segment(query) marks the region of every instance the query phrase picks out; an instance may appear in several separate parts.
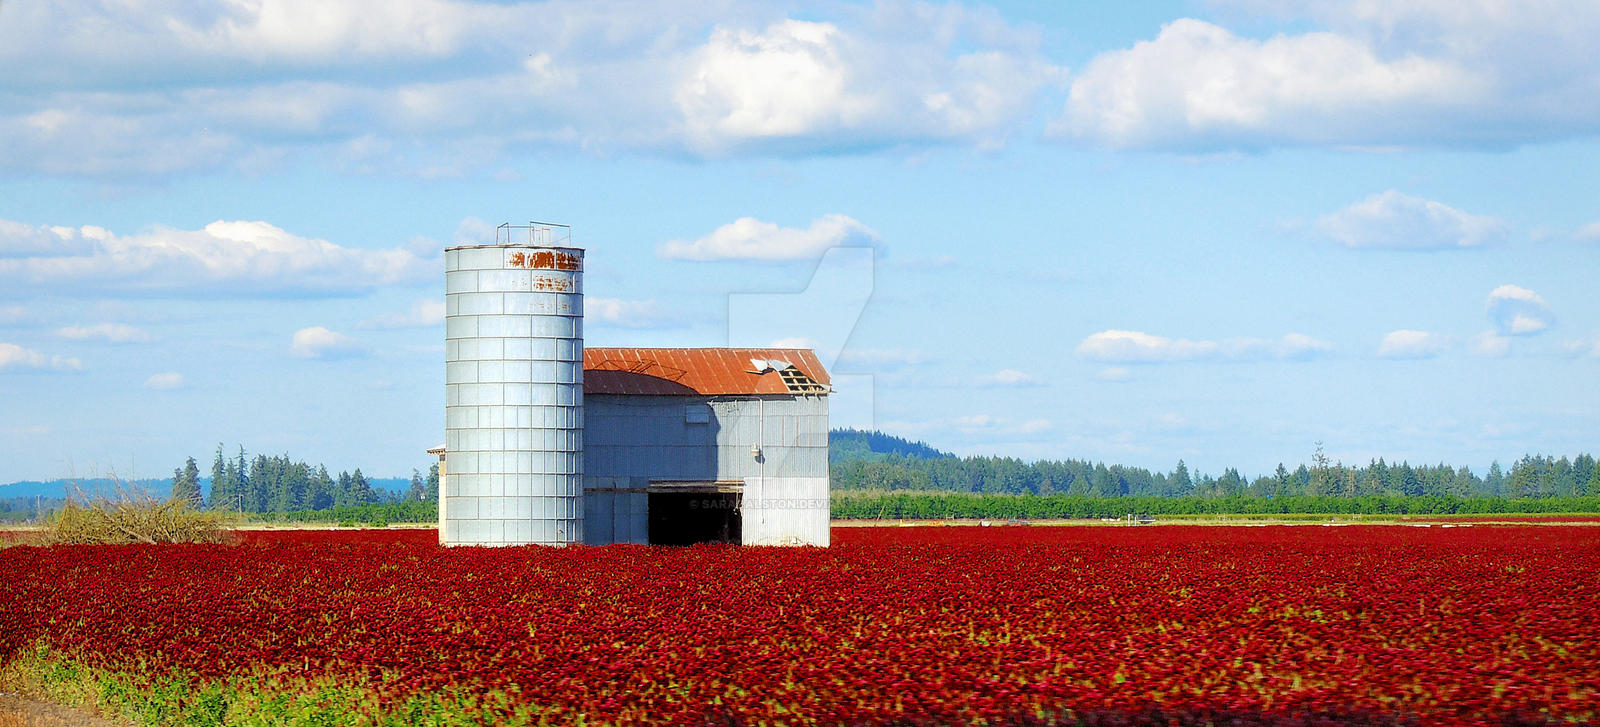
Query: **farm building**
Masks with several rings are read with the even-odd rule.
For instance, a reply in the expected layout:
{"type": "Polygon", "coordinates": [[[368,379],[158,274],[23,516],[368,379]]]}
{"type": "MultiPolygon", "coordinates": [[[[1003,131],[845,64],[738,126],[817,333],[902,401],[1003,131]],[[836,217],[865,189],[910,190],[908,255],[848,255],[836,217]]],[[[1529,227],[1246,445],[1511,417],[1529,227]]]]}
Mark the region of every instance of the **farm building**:
{"type": "Polygon", "coordinates": [[[799,349],[677,348],[583,348],[582,250],[568,245],[562,226],[537,224],[523,227],[500,226],[496,243],[446,249],[445,447],[433,450],[441,459],[440,542],[449,545],[587,544],[716,542],[826,546],[829,541],[828,462],[828,376],[813,352],[799,349]]]}
{"type": "Polygon", "coordinates": [[[681,544],[711,540],[749,544],[829,544],[827,374],[810,350],[709,348],[699,349],[599,348],[584,351],[584,453],[585,543],[598,544],[617,542],[681,544]]]}

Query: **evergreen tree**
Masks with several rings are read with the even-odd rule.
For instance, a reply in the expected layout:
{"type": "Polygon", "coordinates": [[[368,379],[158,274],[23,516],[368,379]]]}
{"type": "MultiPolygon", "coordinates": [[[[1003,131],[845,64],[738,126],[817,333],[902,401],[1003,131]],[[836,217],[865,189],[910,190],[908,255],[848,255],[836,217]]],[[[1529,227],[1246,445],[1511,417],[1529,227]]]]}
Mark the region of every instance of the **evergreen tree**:
{"type": "Polygon", "coordinates": [[[186,500],[198,506],[202,502],[202,498],[198,478],[198,469],[197,464],[193,457],[188,457],[183,467],[175,469],[172,497],[176,499],[186,500]]]}
{"type": "Polygon", "coordinates": [[[421,501],[425,499],[426,488],[422,477],[419,471],[414,468],[412,474],[409,487],[407,493],[407,499],[414,501],[421,501]]]}
{"type": "Polygon", "coordinates": [[[351,494],[352,504],[359,505],[372,503],[377,501],[376,495],[371,488],[370,484],[358,467],[351,476],[351,494]]]}
{"type": "Polygon", "coordinates": [[[211,479],[210,508],[215,509],[231,509],[235,506],[231,503],[232,494],[229,490],[230,479],[228,473],[223,454],[223,446],[220,442],[217,447],[215,459],[212,466],[211,479]]]}
{"type": "Polygon", "coordinates": [[[1176,496],[1186,496],[1193,494],[1194,486],[1187,467],[1184,461],[1180,459],[1170,479],[1172,494],[1176,496]]]}
{"type": "Polygon", "coordinates": [[[430,471],[427,480],[425,498],[428,502],[438,502],[440,485],[439,466],[438,462],[434,462],[430,467],[430,471]]]}
{"type": "Polygon", "coordinates": [[[333,503],[335,507],[350,506],[354,505],[352,494],[353,489],[352,480],[348,472],[341,471],[334,485],[333,492],[333,503]]]}
{"type": "Polygon", "coordinates": [[[1505,491],[1505,480],[1502,468],[1498,461],[1496,460],[1491,463],[1485,479],[1485,488],[1490,496],[1501,496],[1505,491]]]}
{"type": "Polygon", "coordinates": [[[311,482],[309,505],[311,509],[321,510],[333,507],[335,503],[336,484],[330,476],[325,466],[319,465],[318,470],[311,482]]]}
{"type": "Polygon", "coordinates": [[[241,511],[260,512],[261,508],[248,471],[249,465],[244,447],[240,445],[237,456],[233,463],[234,481],[230,488],[239,498],[241,511]]]}

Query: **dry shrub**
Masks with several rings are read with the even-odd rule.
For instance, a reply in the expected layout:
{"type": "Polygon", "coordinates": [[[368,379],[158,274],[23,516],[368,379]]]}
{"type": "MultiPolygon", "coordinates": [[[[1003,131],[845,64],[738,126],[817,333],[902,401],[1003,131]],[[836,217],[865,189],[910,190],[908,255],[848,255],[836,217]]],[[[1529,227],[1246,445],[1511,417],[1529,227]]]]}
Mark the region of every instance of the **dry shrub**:
{"type": "Polygon", "coordinates": [[[42,535],[44,544],[97,544],[114,545],[144,543],[215,543],[228,541],[231,536],[230,527],[239,519],[235,513],[199,510],[192,501],[180,499],[159,500],[147,493],[120,488],[116,494],[85,497],[78,493],[58,512],[48,520],[42,535]]]}

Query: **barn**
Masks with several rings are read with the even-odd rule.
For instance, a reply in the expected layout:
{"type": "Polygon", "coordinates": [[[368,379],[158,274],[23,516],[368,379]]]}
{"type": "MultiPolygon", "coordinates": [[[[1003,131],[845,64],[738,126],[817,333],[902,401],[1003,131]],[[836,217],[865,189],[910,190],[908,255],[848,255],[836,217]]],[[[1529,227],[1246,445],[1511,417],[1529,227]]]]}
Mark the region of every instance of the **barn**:
{"type": "Polygon", "coordinates": [[[683,544],[702,542],[827,545],[829,536],[828,481],[828,375],[811,350],[754,348],[591,348],[584,351],[584,541],[591,544],[628,543],[683,544]]]}
{"type": "Polygon", "coordinates": [[[583,334],[583,248],[572,247],[565,227],[533,222],[526,226],[501,225],[494,243],[454,246],[445,250],[445,445],[430,451],[440,456],[439,538],[445,545],[687,544],[713,542],[757,545],[829,545],[828,445],[829,375],[811,350],[770,348],[585,348],[583,334]]]}

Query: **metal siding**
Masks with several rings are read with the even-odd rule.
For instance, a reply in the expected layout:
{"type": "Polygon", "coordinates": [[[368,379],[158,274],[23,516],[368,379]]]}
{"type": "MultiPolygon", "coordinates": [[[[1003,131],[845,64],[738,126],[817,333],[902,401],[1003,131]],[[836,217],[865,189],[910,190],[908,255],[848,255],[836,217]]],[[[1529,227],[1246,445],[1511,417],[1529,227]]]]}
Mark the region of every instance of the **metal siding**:
{"type": "MultiPolygon", "coordinates": [[[[745,498],[773,498],[781,507],[746,509],[743,531],[746,543],[828,545],[826,412],[828,403],[824,396],[767,397],[760,401],[690,396],[625,396],[591,393],[586,399],[584,430],[589,446],[583,450],[584,467],[594,488],[597,477],[626,478],[637,488],[645,488],[653,480],[738,480],[746,483],[745,498]],[[684,425],[685,406],[707,406],[712,414],[706,424],[684,425]],[[767,446],[763,447],[765,463],[755,461],[749,450],[760,439],[762,411],[766,412],[767,446]],[[807,432],[821,429],[820,438],[807,432]]],[[[639,492],[615,494],[610,542],[648,542],[647,494],[639,492]]]]}
{"type": "Polygon", "coordinates": [[[563,247],[562,261],[577,261],[562,269],[545,269],[527,262],[551,249],[534,245],[499,245],[455,248],[446,252],[446,439],[445,510],[441,514],[441,536],[446,544],[565,544],[583,542],[581,398],[570,362],[582,356],[581,325],[581,251],[563,247]],[[546,290],[569,290],[558,295],[546,290]]]}

